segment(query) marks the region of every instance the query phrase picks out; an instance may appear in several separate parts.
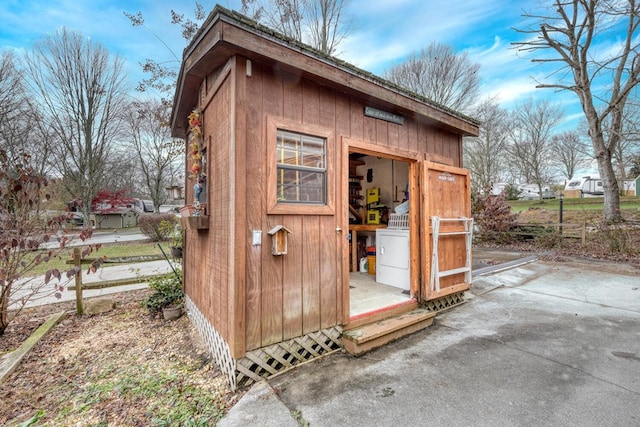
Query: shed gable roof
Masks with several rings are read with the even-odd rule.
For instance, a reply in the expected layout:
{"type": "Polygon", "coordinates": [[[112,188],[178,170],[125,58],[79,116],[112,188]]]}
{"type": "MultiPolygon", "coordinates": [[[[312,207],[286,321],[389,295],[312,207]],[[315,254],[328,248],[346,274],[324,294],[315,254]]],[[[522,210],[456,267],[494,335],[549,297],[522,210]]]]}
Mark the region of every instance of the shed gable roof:
{"type": "Polygon", "coordinates": [[[243,55],[250,59],[258,59],[303,75],[307,75],[325,81],[327,85],[337,87],[346,92],[377,99],[381,102],[409,111],[464,135],[478,136],[478,122],[471,118],[419,95],[337,58],[325,54],[305,44],[287,37],[241,14],[216,5],[192,41],[183,51],[183,60],[178,78],[171,123],[173,136],[185,137],[187,130],[186,118],[196,103],[199,86],[208,73],[220,66],[230,57],[236,54],[243,55]]]}

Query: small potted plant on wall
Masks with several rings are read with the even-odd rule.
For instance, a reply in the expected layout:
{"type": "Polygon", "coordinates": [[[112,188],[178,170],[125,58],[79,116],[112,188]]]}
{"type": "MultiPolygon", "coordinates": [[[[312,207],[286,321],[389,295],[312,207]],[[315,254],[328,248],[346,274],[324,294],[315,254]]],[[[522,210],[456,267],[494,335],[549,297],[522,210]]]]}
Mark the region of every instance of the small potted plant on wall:
{"type": "Polygon", "coordinates": [[[182,315],[184,303],[184,293],[182,285],[182,271],[178,269],[172,273],[156,276],[149,280],[149,286],[154,292],[146,299],[144,303],[147,309],[153,314],[163,313],[163,317],[167,320],[173,320],[178,318],[182,315]]]}

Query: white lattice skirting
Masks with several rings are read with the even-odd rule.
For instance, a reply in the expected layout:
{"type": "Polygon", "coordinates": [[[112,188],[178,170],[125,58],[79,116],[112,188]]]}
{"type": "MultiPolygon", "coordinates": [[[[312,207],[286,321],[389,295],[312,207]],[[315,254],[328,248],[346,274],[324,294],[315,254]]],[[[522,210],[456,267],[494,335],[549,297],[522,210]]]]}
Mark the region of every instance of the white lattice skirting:
{"type": "Polygon", "coordinates": [[[267,378],[278,373],[283,372],[301,363],[329,354],[342,348],[341,341],[342,327],[333,327],[282,342],[247,352],[242,359],[237,360],[237,384],[241,387],[246,386],[263,378],[267,378]]]}
{"type": "Polygon", "coordinates": [[[243,358],[236,361],[232,356],[228,345],[189,297],[186,295],[186,308],[189,316],[211,352],[214,361],[225,375],[230,386],[233,391],[259,380],[287,370],[298,364],[329,354],[342,348],[341,341],[342,328],[338,327],[330,328],[269,346],[247,352],[243,358]]]}
{"type": "Polygon", "coordinates": [[[210,349],[213,358],[215,362],[226,376],[231,389],[235,391],[237,387],[236,376],[236,361],[232,356],[228,345],[225,341],[209,322],[188,296],[186,296],[186,308],[189,316],[201,335],[206,345],[210,349]]]}

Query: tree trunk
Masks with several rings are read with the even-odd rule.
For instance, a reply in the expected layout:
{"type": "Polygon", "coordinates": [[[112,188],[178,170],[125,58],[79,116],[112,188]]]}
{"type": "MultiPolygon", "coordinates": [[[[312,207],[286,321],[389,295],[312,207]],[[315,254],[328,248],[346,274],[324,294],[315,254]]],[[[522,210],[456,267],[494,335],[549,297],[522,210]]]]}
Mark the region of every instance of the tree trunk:
{"type": "Polygon", "coordinates": [[[619,187],[611,160],[611,153],[605,148],[603,141],[594,141],[594,147],[601,147],[596,152],[596,157],[598,168],[604,191],[604,220],[610,223],[623,221],[620,209],[620,198],[619,187]]]}
{"type": "Polygon", "coordinates": [[[2,287],[2,291],[0,295],[0,336],[3,336],[6,329],[9,323],[8,312],[9,294],[10,296],[11,285],[5,283],[2,287]]]}

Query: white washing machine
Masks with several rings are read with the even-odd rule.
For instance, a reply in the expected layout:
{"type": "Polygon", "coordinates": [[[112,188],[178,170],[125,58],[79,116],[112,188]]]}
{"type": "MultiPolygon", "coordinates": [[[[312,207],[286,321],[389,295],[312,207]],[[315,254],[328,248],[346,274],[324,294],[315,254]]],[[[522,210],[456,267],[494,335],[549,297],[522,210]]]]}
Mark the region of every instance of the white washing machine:
{"type": "Polygon", "coordinates": [[[376,282],[396,287],[408,291],[410,290],[410,238],[408,229],[388,229],[376,229],[376,282]]]}

